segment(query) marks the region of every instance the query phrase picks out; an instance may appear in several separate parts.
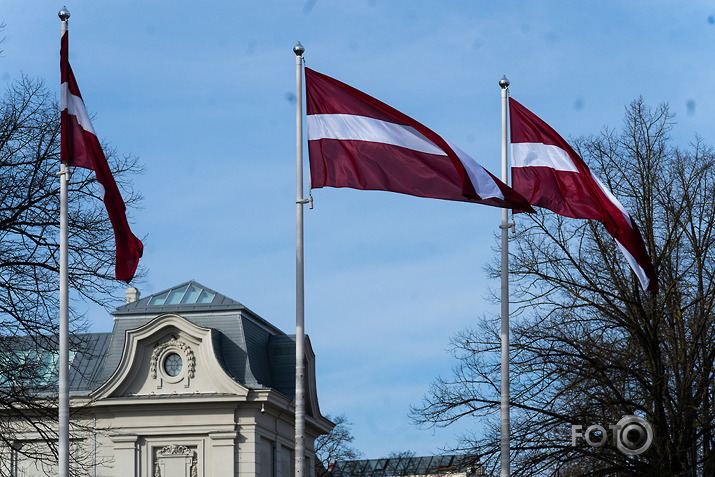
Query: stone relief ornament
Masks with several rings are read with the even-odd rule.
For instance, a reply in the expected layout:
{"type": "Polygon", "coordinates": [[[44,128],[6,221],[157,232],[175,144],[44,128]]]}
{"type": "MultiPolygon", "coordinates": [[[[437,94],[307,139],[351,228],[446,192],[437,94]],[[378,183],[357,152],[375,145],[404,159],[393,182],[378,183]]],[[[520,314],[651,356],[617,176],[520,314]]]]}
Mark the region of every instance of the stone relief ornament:
{"type": "Polygon", "coordinates": [[[195,452],[187,446],[179,445],[167,445],[160,449],[158,452],[159,455],[182,455],[193,456],[195,452]]]}
{"type": "Polygon", "coordinates": [[[154,468],[153,477],[162,477],[161,467],[160,463],[162,458],[174,456],[184,456],[192,458],[189,470],[189,477],[198,477],[198,466],[197,455],[195,451],[189,447],[182,445],[175,445],[171,444],[163,447],[157,450],[154,461],[154,468]]]}
{"type": "Polygon", "coordinates": [[[184,355],[186,360],[187,376],[194,379],[196,363],[195,354],[189,345],[182,341],[173,338],[168,341],[155,347],[152,354],[150,366],[150,374],[153,379],[157,378],[160,357],[167,351],[175,350],[184,355]]]}
{"type": "Polygon", "coordinates": [[[192,463],[190,473],[190,477],[198,477],[198,472],[197,459],[195,455],[194,455],[192,459],[192,463]]]}

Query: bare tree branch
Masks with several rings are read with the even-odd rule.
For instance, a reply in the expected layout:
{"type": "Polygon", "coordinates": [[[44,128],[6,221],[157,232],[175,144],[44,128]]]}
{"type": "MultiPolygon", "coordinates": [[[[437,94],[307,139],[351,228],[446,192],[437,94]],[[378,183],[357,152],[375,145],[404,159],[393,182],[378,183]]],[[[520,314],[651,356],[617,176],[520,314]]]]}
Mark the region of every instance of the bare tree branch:
{"type": "MultiPolygon", "coordinates": [[[[57,102],[41,81],[24,77],[9,87],[0,101],[0,415],[0,442],[15,447],[18,429],[26,429],[38,436],[38,445],[25,447],[16,451],[34,453],[35,458],[51,463],[56,454],[56,380],[56,363],[51,360],[57,353],[59,278],[59,193],[60,117],[57,102]]],[[[122,285],[113,279],[115,248],[113,232],[92,171],[74,168],[69,182],[69,289],[76,291],[78,298],[107,306],[122,291],[122,285]]],[[[127,177],[140,171],[136,158],[107,151],[107,157],[118,184],[126,187],[127,177]]],[[[137,206],[142,197],[125,187],[122,195],[130,209],[137,206]]],[[[71,308],[73,329],[78,332],[83,326],[82,318],[71,308]]]]}
{"type": "MultiPolygon", "coordinates": [[[[659,276],[661,291],[656,297],[644,292],[609,234],[597,223],[562,218],[547,211],[522,217],[523,229],[510,241],[510,277],[514,315],[511,331],[511,424],[512,468],[515,475],[592,476],[604,475],[715,476],[715,457],[713,453],[715,334],[713,311],[715,303],[715,153],[698,138],[686,149],[671,147],[669,133],[675,121],[667,106],[648,108],[640,98],[627,107],[622,131],[603,130],[599,135],[575,140],[575,148],[632,214],[638,224],[659,276]],[[648,450],[636,457],[623,454],[610,436],[602,447],[591,447],[582,438],[572,445],[572,425],[612,425],[627,415],[642,416],[652,425],[654,439],[648,450]]],[[[412,414],[418,424],[443,427],[461,419],[474,419],[484,430],[461,437],[457,450],[470,452],[495,471],[499,454],[500,327],[494,320],[482,319],[479,327],[458,334],[451,345],[457,362],[450,379],[438,378],[412,414]]],[[[500,264],[494,264],[489,271],[497,276],[500,264]]]]}

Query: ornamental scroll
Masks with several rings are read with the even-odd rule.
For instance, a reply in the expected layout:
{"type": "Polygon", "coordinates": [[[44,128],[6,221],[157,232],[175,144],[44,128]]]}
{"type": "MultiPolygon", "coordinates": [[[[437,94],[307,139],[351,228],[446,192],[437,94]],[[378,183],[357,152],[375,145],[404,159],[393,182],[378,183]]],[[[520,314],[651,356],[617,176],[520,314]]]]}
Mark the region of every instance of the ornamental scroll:
{"type": "Polygon", "coordinates": [[[153,477],[172,477],[177,476],[194,477],[198,477],[198,468],[197,455],[195,450],[189,447],[182,445],[168,445],[156,450],[154,462],[154,470],[153,477]]]}
{"type": "MultiPolygon", "coordinates": [[[[185,375],[190,379],[195,376],[196,360],[194,352],[190,346],[184,342],[172,337],[169,341],[158,345],[154,348],[151,358],[150,367],[150,374],[152,379],[157,379],[161,362],[169,353],[174,352],[184,356],[186,365],[186,370],[185,375]]],[[[179,381],[180,379],[175,380],[179,381]]]]}

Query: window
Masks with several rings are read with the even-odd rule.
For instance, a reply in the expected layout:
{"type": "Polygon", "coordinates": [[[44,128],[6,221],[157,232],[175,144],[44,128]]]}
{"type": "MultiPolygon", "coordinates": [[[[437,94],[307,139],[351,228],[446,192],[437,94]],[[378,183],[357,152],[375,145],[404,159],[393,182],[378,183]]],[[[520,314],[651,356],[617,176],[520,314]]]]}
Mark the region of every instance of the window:
{"type": "Polygon", "coordinates": [[[153,296],[149,302],[149,306],[175,305],[184,304],[207,304],[212,302],[216,294],[193,284],[188,284],[168,291],[159,295],[153,296]]]}
{"type": "Polygon", "coordinates": [[[175,377],[179,375],[182,369],[183,365],[183,361],[180,355],[176,353],[171,353],[166,356],[163,364],[165,372],[171,377],[175,377]]]}

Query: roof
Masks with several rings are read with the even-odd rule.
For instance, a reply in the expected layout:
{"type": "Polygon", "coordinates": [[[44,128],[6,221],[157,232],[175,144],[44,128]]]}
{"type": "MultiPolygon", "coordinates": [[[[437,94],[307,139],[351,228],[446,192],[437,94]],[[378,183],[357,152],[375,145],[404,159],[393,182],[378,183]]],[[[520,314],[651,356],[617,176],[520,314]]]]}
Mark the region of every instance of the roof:
{"type": "Polygon", "coordinates": [[[328,477],[381,477],[427,475],[458,473],[464,473],[468,475],[481,475],[474,470],[473,457],[461,455],[441,455],[437,456],[414,457],[410,456],[376,459],[337,461],[331,466],[328,477]]]}
{"type": "MultiPolygon", "coordinates": [[[[0,360],[13,360],[13,367],[3,366],[3,369],[13,369],[17,372],[12,376],[0,376],[0,385],[8,384],[20,380],[25,385],[30,385],[39,395],[56,393],[58,376],[59,356],[57,335],[50,336],[2,338],[2,345],[0,349],[0,360]]],[[[69,387],[72,395],[85,395],[94,389],[97,376],[103,366],[103,359],[111,337],[111,333],[90,333],[71,335],[69,342],[70,352],[69,387]]]]}
{"type": "Polygon", "coordinates": [[[96,378],[102,367],[104,361],[104,357],[111,338],[111,333],[93,333],[75,336],[73,348],[77,349],[76,354],[70,356],[69,388],[79,394],[89,393],[98,385],[96,378]]]}
{"type": "Polygon", "coordinates": [[[153,314],[191,312],[211,310],[212,311],[225,310],[245,310],[246,308],[239,302],[227,297],[192,280],[154,294],[117,308],[113,314],[115,316],[133,315],[147,313],[153,314]]]}
{"type": "MultiPolygon", "coordinates": [[[[92,333],[72,336],[70,358],[70,392],[74,395],[87,395],[107,381],[117,368],[121,359],[127,331],[139,328],[162,315],[175,314],[198,326],[212,329],[216,358],[232,379],[250,389],[274,389],[292,400],[295,394],[295,337],[286,334],[238,302],[192,280],[117,308],[114,313],[114,327],[112,333],[92,333]]],[[[56,389],[57,377],[57,337],[43,337],[46,343],[39,353],[31,354],[32,358],[46,368],[44,388],[56,389]]],[[[35,350],[37,338],[15,337],[0,343],[0,359],[27,359],[29,350],[35,350]]],[[[5,378],[0,375],[0,387],[5,378]]],[[[32,369],[37,370],[38,363],[32,369]]]]}
{"type": "Polygon", "coordinates": [[[294,376],[286,380],[276,366],[282,368],[286,360],[284,354],[286,345],[290,348],[292,356],[291,366],[295,369],[295,343],[293,339],[237,301],[227,297],[195,281],[191,280],[117,308],[113,314],[115,318],[114,328],[102,371],[98,375],[97,387],[110,377],[118,365],[121,358],[126,331],[140,327],[162,314],[176,314],[196,325],[215,330],[217,358],[229,375],[237,382],[249,388],[273,388],[290,398],[294,398],[295,390],[294,376]],[[279,354],[273,357],[274,350],[279,354]]]}

